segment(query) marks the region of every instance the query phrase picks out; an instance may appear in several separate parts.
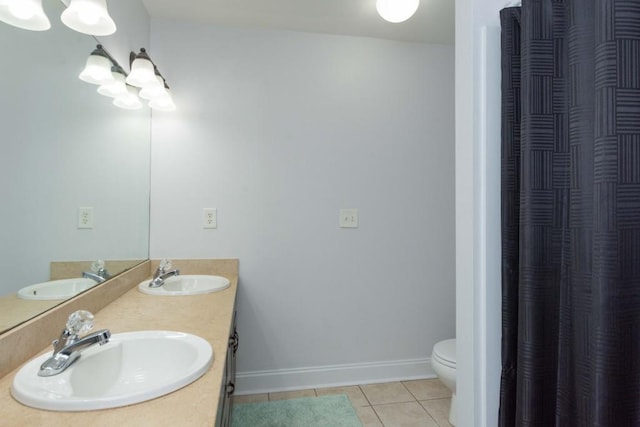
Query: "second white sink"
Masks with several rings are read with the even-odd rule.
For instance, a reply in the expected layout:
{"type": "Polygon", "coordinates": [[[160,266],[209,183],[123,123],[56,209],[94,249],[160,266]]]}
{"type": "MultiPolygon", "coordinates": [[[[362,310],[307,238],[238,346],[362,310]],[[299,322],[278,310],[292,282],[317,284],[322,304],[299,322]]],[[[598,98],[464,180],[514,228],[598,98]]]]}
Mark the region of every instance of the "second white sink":
{"type": "Polygon", "coordinates": [[[35,300],[60,300],[69,298],[96,285],[97,282],[88,278],[71,278],[44,282],[28,286],[23,288],[18,291],[18,297],[22,299],[35,300]]]}
{"type": "Polygon", "coordinates": [[[179,332],[163,331],[140,331],[112,335],[108,343],[85,350],[77,361],[63,372],[55,376],[41,377],[37,375],[40,366],[52,353],[47,353],[28,362],[14,377],[11,392],[15,399],[28,406],[55,411],[83,411],[119,407],[152,399],[186,386],[204,374],[213,361],[213,350],[207,341],[194,335],[179,332]]]}
{"type": "Polygon", "coordinates": [[[152,288],[148,286],[151,280],[142,281],[138,286],[138,290],[143,293],[153,295],[176,296],[181,296],[202,294],[215,292],[223,290],[230,286],[230,281],[224,277],[212,275],[180,275],[167,278],[162,286],[156,288],[152,288]]]}

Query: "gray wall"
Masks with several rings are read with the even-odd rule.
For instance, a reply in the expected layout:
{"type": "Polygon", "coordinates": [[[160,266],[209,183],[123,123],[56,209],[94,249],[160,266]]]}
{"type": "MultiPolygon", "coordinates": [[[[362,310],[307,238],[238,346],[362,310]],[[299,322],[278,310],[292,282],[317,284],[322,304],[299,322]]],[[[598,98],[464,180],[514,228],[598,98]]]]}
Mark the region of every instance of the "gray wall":
{"type": "Polygon", "coordinates": [[[240,393],[338,383],[353,383],[432,375],[429,356],[436,341],[454,336],[454,192],[453,47],[338,36],[152,21],[152,55],[173,89],[177,112],[152,114],[151,258],[239,257],[240,261],[239,330],[241,337],[239,388],[240,393]],[[341,207],[360,209],[359,229],[339,229],[338,212],[341,207]],[[205,231],[201,226],[202,208],[218,207],[218,229],[205,231]]]}

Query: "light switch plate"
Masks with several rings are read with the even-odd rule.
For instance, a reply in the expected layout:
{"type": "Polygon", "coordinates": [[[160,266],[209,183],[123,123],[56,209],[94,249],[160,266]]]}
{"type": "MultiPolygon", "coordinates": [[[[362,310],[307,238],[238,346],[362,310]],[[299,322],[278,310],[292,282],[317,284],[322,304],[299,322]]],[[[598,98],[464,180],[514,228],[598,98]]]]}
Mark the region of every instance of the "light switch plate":
{"type": "Polygon", "coordinates": [[[339,223],[341,228],[358,228],[358,209],[354,208],[344,208],[340,210],[340,218],[339,223]]]}

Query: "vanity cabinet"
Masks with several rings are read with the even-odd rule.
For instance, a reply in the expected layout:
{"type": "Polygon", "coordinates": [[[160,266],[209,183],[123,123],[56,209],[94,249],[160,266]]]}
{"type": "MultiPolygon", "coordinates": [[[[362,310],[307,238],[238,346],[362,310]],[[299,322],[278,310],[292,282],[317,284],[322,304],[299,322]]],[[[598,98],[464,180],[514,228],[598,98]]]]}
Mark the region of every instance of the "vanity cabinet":
{"type": "Polygon", "coordinates": [[[236,327],[236,312],[234,311],[232,322],[231,333],[229,337],[228,345],[226,355],[225,367],[218,406],[218,412],[216,422],[216,427],[230,427],[231,421],[233,402],[233,398],[235,389],[236,363],[236,354],[239,343],[239,338],[236,327]]]}

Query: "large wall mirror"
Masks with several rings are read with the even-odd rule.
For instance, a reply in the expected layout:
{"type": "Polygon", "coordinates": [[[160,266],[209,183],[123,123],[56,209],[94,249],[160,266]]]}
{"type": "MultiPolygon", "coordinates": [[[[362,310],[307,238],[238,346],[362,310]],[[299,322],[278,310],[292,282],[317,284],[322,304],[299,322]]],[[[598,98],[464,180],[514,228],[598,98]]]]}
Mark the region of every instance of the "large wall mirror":
{"type": "Polygon", "coordinates": [[[0,76],[0,123],[2,158],[0,172],[0,333],[60,303],[61,299],[47,300],[18,298],[17,292],[27,286],[62,278],[79,278],[94,260],[103,260],[110,274],[114,275],[148,258],[149,227],[150,109],[131,111],[114,107],[110,99],[98,94],[95,86],[77,79],[87,57],[97,44],[93,37],[78,33],[64,26],[58,18],[64,7],[58,0],[46,5],[53,28],[45,32],[28,31],[0,23],[0,54],[2,58],[2,72],[0,76]],[[83,206],[93,210],[93,228],[79,228],[79,210],[83,206]],[[52,275],[52,263],[63,269],[52,275]]]}

